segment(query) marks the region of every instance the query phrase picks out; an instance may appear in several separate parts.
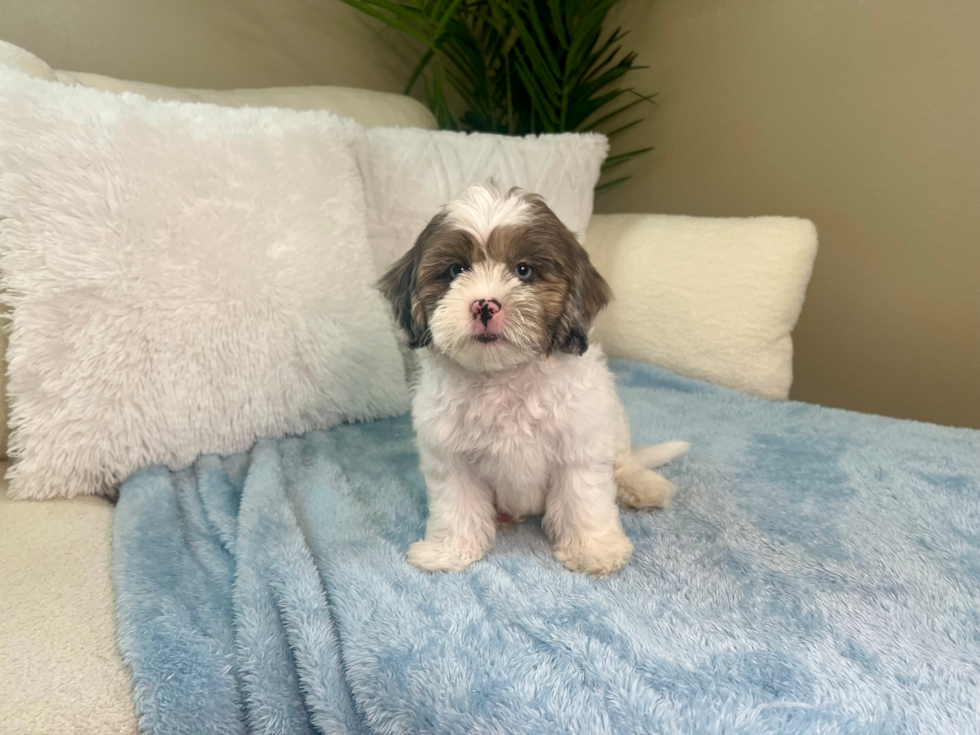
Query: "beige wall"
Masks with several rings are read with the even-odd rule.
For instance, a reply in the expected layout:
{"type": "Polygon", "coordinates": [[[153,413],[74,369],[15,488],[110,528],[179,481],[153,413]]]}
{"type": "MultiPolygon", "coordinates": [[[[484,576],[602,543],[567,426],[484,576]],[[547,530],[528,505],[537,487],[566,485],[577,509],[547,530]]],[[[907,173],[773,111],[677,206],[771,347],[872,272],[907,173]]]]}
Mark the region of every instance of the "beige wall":
{"type": "Polygon", "coordinates": [[[623,144],[633,147],[652,144],[658,149],[634,167],[635,179],[599,200],[599,211],[641,211],[706,215],[796,214],[814,220],[820,235],[820,251],[795,339],[795,398],[839,407],[980,428],[980,1],[963,0],[625,0],[613,20],[633,31],[626,41],[650,68],[635,80],[646,90],[660,91],[659,105],[623,144]]]}
{"type": "Polygon", "coordinates": [[[402,93],[416,56],[402,36],[336,0],[0,0],[0,38],[31,51],[56,69],[97,73],[127,79],[184,87],[223,89],[320,84],[350,86],[402,93]]]}
{"type": "MultiPolygon", "coordinates": [[[[634,180],[599,199],[598,210],[725,215],[788,214],[812,218],[820,229],[821,249],[797,334],[794,398],[867,411],[980,428],[980,1],[960,0],[625,0],[613,19],[632,30],[627,42],[651,68],[636,79],[644,89],[660,92],[660,104],[624,144],[656,144],[657,150],[634,166],[634,180]]],[[[415,57],[401,38],[333,0],[0,0],[0,37],[33,51],[55,67],[180,86],[223,88],[278,85],[337,84],[400,92],[415,57]]]]}

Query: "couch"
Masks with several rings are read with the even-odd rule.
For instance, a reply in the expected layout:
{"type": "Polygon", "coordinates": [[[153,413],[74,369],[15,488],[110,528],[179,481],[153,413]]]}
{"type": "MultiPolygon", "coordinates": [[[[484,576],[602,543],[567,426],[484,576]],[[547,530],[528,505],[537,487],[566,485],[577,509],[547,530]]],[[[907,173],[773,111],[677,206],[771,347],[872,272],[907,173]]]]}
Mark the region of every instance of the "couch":
{"type": "MultiPolygon", "coordinates": [[[[104,498],[86,497],[39,502],[18,502],[6,499],[4,482],[0,492],[0,733],[132,733],[138,731],[126,669],[116,647],[111,577],[113,504],[104,498]]],[[[114,79],[94,74],[52,70],[43,61],[18,48],[0,42],[0,61],[43,79],[119,92],[132,92],[154,99],[213,103],[231,106],[279,106],[300,109],[325,109],[354,118],[368,126],[413,126],[434,129],[436,120],[424,106],[411,98],[357,89],[320,87],[222,91],[181,89],[114,79]]],[[[629,239],[647,221],[641,216],[619,218],[596,215],[588,235],[594,257],[607,260],[617,241],[629,239]]],[[[800,292],[783,317],[782,360],[788,364],[793,352],[788,337],[797,317],[815,249],[815,237],[811,247],[800,250],[803,282],[786,283],[786,289],[800,292]]],[[[631,302],[621,294],[617,322],[608,326],[609,340],[622,345],[620,357],[644,357],[629,352],[631,302]]],[[[789,385],[785,380],[773,376],[770,398],[785,398],[789,385]]],[[[6,349],[6,337],[0,337],[0,352],[6,349]]],[[[624,271],[620,277],[625,283],[632,275],[624,271]]],[[[6,449],[6,425],[1,432],[6,449]]]]}

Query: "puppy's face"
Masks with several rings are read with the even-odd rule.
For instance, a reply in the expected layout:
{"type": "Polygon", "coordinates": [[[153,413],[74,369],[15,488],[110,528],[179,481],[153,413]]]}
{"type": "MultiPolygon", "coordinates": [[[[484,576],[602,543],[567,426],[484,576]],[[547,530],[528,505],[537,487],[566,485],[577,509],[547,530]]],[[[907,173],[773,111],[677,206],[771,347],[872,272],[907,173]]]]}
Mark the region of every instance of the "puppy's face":
{"type": "Polygon", "coordinates": [[[608,286],[589,261],[587,253],[540,198],[515,189],[503,195],[492,186],[474,186],[430,221],[413,247],[382,279],[378,287],[393,307],[398,322],[414,348],[428,346],[474,372],[491,372],[513,367],[554,351],[582,354],[588,347],[588,335],[594,318],[610,297],[608,286]]]}

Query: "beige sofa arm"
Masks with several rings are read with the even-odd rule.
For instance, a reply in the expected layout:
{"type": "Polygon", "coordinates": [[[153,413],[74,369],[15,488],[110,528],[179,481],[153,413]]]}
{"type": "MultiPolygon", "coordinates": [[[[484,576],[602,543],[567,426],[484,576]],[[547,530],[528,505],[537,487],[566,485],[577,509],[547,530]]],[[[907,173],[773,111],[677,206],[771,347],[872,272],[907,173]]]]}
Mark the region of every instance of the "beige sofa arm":
{"type": "Polygon", "coordinates": [[[799,317],[817,249],[817,231],[809,220],[781,217],[735,218],[706,218],[645,214],[594,215],[587,232],[586,247],[596,267],[611,285],[615,299],[597,320],[595,335],[611,357],[635,359],[660,365],[676,372],[771,399],[787,399],[792,381],[792,331],[799,317]]]}
{"type": "Polygon", "coordinates": [[[13,44],[0,40],[0,64],[19,70],[32,77],[52,81],[56,81],[55,73],[43,60],[31,53],[13,44]]]}
{"type": "Polygon", "coordinates": [[[339,115],[353,118],[365,126],[417,127],[434,130],[437,126],[434,116],[423,104],[407,96],[363,89],[320,86],[225,90],[187,89],[155,84],[116,79],[111,77],[89,73],[53,70],[41,59],[27,51],[7,42],[0,41],[0,63],[20,70],[35,78],[100,89],[117,93],[130,92],[155,100],[210,103],[230,107],[277,107],[301,110],[328,110],[339,115]]]}

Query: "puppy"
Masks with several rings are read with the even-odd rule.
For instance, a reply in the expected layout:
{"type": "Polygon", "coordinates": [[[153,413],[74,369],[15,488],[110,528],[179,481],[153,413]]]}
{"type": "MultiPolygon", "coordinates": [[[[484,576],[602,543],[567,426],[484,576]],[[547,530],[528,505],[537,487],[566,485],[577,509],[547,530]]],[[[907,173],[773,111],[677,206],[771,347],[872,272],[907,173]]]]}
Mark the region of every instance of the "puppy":
{"type": "Polygon", "coordinates": [[[608,285],[590,263],[587,253],[541,198],[517,189],[504,193],[491,184],[471,187],[430,221],[411,250],[383,276],[378,286],[393,308],[396,321],[420,356],[413,401],[413,422],[427,491],[429,515],[424,539],[409,547],[408,562],[425,571],[461,571],[493,548],[498,519],[518,521],[540,514],[557,558],[570,570],[602,576],[619,570],[629,559],[633,546],[622,530],[617,501],[634,508],[665,507],[675,489],[671,483],[650,469],[687,452],[686,442],[671,442],[631,452],[629,425],[600,346],[588,342],[592,322],[611,297],[608,285]]]}

